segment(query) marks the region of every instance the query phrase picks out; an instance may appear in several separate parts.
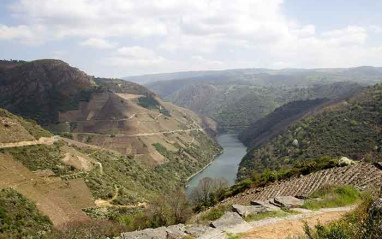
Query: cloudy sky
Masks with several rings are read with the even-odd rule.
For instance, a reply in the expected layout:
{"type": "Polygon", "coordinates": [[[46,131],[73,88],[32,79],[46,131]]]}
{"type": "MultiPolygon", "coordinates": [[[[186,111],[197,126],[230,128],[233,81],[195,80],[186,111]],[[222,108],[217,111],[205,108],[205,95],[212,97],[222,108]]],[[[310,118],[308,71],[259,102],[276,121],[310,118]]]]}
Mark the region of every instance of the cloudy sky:
{"type": "Polygon", "coordinates": [[[45,58],[61,59],[93,75],[115,77],[143,74],[179,71],[242,68],[290,68],[347,67],[365,65],[382,66],[382,1],[377,0],[192,0],[0,0],[0,58],[29,60],[45,58]]]}

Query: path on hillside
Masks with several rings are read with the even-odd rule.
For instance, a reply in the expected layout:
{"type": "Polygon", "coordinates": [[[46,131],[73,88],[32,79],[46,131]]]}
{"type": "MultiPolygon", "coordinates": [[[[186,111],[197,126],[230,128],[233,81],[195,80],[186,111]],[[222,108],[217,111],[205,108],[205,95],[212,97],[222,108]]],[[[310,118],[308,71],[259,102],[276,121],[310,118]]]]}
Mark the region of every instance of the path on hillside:
{"type": "Polygon", "coordinates": [[[55,142],[59,140],[59,137],[41,137],[39,140],[23,141],[8,143],[0,143],[0,148],[5,148],[20,147],[27,146],[44,144],[47,145],[51,145],[55,142]]]}
{"type": "Polygon", "coordinates": [[[338,220],[347,213],[355,209],[355,206],[348,206],[350,207],[328,208],[322,209],[318,211],[314,211],[302,214],[294,215],[289,216],[284,218],[272,218],[259,221],[250,222],[250,224],[253,228],[253,229],[245,233],[242,239],[283,239],[287,238],[291,236],[296,236],[304,233],[304,227],[305,221],[311,228],[319,223],[322,224],[327,224],[334,221],[338,220]]]}
{"type": "MultiPolygon", "coordinates": [[[[165,134],[181,132],[190,132],[195,131],[199,132],[199,131],[203,132],[205,131],[201,128],[192,128],[194,129],[177,130],[165,131],[149,133],[144,133],[128,135],[124,134],[120,134],[116,135],[116,137],[120,136],[127,137],[138,137],[149,136],[153,136],[165,134]]],[[[87,135],[101,135],[103,134],[91,133],[78,133],[76,134],[87,135]]]]}

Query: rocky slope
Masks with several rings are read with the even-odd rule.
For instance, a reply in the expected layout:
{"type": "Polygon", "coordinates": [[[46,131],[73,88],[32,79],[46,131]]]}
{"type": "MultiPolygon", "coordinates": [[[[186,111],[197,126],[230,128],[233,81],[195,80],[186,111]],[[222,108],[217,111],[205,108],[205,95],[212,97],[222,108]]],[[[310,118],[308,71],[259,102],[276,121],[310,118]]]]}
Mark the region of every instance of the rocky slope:
{"type": "MultiPolygon", "coordinates": [[[[265,144],[252,148],[247,154],[241,162],[238,175],[241,179],[249,176],[254,172],[262,172],[265,168],[278,170],[289,168],[298,163],[302,163],[318,159],[324,157],[338,157],[345,156],[352,159],[364,161],[376,161],[382,159],[381,148],[382,148],[380,134],[381,134],[382,96],[381,83],[362,91],[345,101],[330,105],[309,115],[301,120],[296,121],[291,125],[282,133],[265,144]]],[[[254,129],[254,132],[260,132],[259,130],[254,129]]]]}

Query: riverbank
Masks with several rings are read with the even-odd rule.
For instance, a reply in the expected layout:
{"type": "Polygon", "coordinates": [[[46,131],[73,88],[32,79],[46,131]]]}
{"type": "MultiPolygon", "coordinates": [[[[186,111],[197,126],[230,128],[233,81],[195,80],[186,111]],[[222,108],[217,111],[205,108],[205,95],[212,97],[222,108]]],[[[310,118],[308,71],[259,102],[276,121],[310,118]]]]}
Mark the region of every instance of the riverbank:
{"type": "Polygon", "coordinates": [[[186,179],[186,186],[187,184],[190,180],[196,176],[201,173],[212,164],[217,157],[218,156],[224,153],[224,149],[222,149],[220,153],[213,155],[212,160],[204,167],[200,170],[196,172],[186,179]]]}
{"type": "Polygon", "coordinates": [[[216,139],[218,143],[223,149],[219,154],[215,155],[212,161],[200,170],[187,178],[186,185],[186,193],[190,193],[198,184],[200,180],[206,177],[215,178],[226,178],[230,185],[233,185],[235,181],[238,168],[242,158],[246,153],[246,147],[237,139],[237,134],[229,133],[219,135],[216,139]]]}

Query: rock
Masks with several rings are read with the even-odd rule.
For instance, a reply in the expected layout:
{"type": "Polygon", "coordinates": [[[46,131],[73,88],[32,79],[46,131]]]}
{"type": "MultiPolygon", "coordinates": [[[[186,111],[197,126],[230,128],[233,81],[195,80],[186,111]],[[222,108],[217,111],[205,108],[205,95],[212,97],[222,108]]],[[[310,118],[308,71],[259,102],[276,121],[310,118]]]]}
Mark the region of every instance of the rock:
{"type": "Polygon", "coordinates": [[[295,208],[300,207],[304,204],[304,200],[299,199],[291,196],[281,196],[279,197],[275,197],[273,201],[269,201],[273,204],[280,207],[291,208],[295,208]]]}
{"type": "Polygon", "coordinates": [[[146,229],[141,231],[137,231],[124,233],[121,234],[120,239],[167,239],[167,234],[166,227],[159,227],[161,228],[151,229],[146,229]]]}
{"type": "Polygon", "coordinates": [[[356,164],[356,162],[346,157],[341,157],[341,159],[339,161],[339,165],[344,166],[352,165],[356,164]]]}
{"type": "Polygon", "coordinates": [[[230,233],[242,233],[248,231],[253,228],[237,213],[235,212],[226,212],[221,218],[211,223],[211,226],[220,230],[223,231],[230,233]]]}
{"type": "Polygon", "coordinates": [[[369,209],[369,213],[368,211],[369,216],[367,220],[368,229],[369,233],[373,235],[374,237],[372,238],[381,238],[382,234],[382,198],[379,198],[373,203],[369,209]]]}
{"type": "Polygon", "coordinates": [[[260,205],[258,206],[246,206],[235,204],[231,206],[233,211],[238,213],[240,216],[245,217],[249,215],[257,214],[259,213],[263,213],[267,211],[266,208],[260,205]]]}
{"type": "Polygon", "coordinates": [[[213,230],[213,228],[206,226],[202,225],[199,225],[195,226],[187,227],[185,231],[186,233],[195,237],[199,237],[204,234],[208,233],[209,231],[213,230]]]}
{"type": "Polygon", "coordinates": [[[378,218],[382,219],[382,198],[378,198],[371,206],[369,210],[369,216],[373,218],[374,217],[380,217],[378,218]]]}
{"type": "Polygon", "coordinates": [[[281,210],[280,207],[278,207],[268,202],[262,201],[258,201],[254,200],[249,203],[252,205],[257,206],[261,206],[265,208],[266,208],[267,211],[276,211],[281,210]]]}
{"type": "Polygon", "coordinates": [[[298,140],[296,139],[294,139],[292,143],[293,146],[298,146],[299,144],[298,140]]]}
{"type": "Polygon", "coordinates": [[[222,231],[218,229],[214,229],[210,230],[206,233],[196,238],[201,239],[226,239],[228,238],[227,234],[222,231]]]}
{"type": "Polygon", "coordinates": [[[186,229],[184,225],[185,224],[177,224],[179,225],[174,225],[167,227],[166,231],[167,233],[167,239],[180,239],[186,236],[187,234],[185,233],[186,229]]]}
{"type": "Polygon", "coordinates": [[[376,163],[373,164],[379,169],[382,170],[382,162],[378,162],[376,163]]]}

